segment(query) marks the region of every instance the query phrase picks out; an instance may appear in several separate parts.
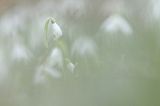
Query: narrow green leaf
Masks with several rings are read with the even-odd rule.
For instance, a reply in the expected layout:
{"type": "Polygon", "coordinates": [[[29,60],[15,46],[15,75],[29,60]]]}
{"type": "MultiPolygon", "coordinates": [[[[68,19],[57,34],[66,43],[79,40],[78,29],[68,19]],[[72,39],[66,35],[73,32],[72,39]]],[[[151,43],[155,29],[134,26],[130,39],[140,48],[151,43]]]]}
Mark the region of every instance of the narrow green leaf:
{"type": "Polygon", "coordinates": [[[45,41],[44,42],[46,47],[48,48],[48,44],[49,46],[48,41],[48,27],[50,20],[50,18],[48,18],[45,23],[45,28],[44,26],[45,34],[45,41]]]}

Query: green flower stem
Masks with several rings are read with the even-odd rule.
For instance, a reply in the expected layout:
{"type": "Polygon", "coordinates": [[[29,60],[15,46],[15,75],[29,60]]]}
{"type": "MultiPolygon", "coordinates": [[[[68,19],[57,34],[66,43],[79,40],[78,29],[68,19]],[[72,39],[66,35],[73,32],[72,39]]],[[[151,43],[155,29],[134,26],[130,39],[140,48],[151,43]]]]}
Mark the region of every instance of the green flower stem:
{"type": "Polygon", "coordinates": [[[52,24],[55,23],[55,19],[51,17],[50,17],[46,20],[44,29],[45,33],[45,41],[44,42],[46,47],[48,48],[49,47],[48,40],[48,35],[49,37],[48,32],[48,28],[50,21],[52,24]]]}

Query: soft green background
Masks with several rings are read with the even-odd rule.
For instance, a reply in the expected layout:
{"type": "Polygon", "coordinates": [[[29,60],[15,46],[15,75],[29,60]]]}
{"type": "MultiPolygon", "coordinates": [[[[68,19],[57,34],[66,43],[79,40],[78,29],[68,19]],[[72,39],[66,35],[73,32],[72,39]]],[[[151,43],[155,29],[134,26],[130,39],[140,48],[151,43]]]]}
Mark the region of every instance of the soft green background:
{"type": "MultiPolygon", "coordinates": [[[[35,0],[34,2],[25,0],[21,1],[16,1],[1,13],[0,18],[0,51],[2,52],[0,55],[0,77],[5,77],[0,79],[0,106],[160,106],[160,30],[160,16],[154,16],[154,5],[160,5],[159,0],[82,0],[45,0],[41,1],[35,0]],[[57,79],[46,74],[46,79],[45,83],[35,85],[34,80],[36,69],[41,63],[42,58],[46,56],[47,50],[43,44],[44,28],[43,30],[45,19],[50,16],[54,16],[61,27],[63,32],[65,42],[69,52],[71,54],[72,46],[76,40],[81,37],[86,37],[95,42],[96,46],[94,51],[96,55],[72,56],[70,58],[77,63],[74,73],[72,73],[66,69],[61,70],[60,72],[62,76],[57,79]],[[127,36],[122,33],[114,33],[114,34],[105,32],[100,28],[102,23],[111,15],[116,13],[125,18],[130,25],[133,31],[132,35],[127,36]],[[23,44],[26,48],[30,50],[32,56],[26,61],[17,61],[11,59],[13,45],[17,40],[23,44]],[[41,39],[37,46],[33,47],[34,43],[39,37],[41,39]],[[3,71],[7,71],[7,74],[3,75],[3,71]],[[31,42],[31,37],[33,37],[33,42],[31,42]]],[[[156,7],[159,14],[160,12],[160,8],[156,7]]],[[[48,50],[51,50],[53,46],[48,50]]]]}

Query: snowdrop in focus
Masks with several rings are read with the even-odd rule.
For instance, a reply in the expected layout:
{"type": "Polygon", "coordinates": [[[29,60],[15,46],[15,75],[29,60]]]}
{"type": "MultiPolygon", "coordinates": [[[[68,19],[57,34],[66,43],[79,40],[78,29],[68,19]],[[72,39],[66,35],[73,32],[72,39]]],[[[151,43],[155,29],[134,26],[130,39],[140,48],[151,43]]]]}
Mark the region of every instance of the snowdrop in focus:
{"type": "Polygon", "coordinates": [[[49,35],[48,34],[50,27],[49,29],[50,22],[52,25],[53,38],[56,42],[62,35],[62,31],[60,27],[56,22],[54,18],[51,17],[47,19],[45,23],[45,28],[44,28],[46,35],[44,36],[46,36],[45,40],[46,38],[45,42],[47,49],[48,47],[48,40],[49,42],[48,37],[49,35]]]}
{"type": "Polygon", "coordinates": [[[62,35],[62,31],[59,25],[55,22],[53,24],[52,22],[52,27],[54,38],[53,36],[54,40],[55,40],[59,39],[62,35]]]}

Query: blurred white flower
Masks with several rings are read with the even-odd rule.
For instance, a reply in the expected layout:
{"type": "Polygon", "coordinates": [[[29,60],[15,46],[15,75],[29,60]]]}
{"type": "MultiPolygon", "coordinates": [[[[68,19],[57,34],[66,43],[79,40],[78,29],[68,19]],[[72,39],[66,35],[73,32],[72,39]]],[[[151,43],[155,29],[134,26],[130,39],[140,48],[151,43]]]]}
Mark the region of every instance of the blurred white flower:
{"type": "Polygon", "coordinates": [[[77,64],[73,64],[72,62],[69,62],[67,65],[68,70],[72,72],[72,74],[75,70],[77,64]]]}
{"type": "Polygon", "coordinates": [[[95,42],[91,39],[86,37],[82,37],[77,39],[76,39],[73,44],[71,52],[72,54],[72,56],[78,56],[76,55],[84,57],[85,56],[95,56],[96,54],[96,46],[95,42]]]}
{"type": "Polygon", "coordinates": [[[58,48],[54,48],[51,53],[47,60],[47,64],[52,67],[53,66],[58,66],[60,68],[64,67],[63,66],[63,56],[62,51],[58,48]]]}
{"type": "Polygon", "coordinates": [[[47,57],[47,61],[43,62],[45,63],[43,64],[37,69],[35,75],[36,73],[34,80],[35,83],[44,83],[46,80],[46,78],[48,75],[52,77],[57,79],[61,77],[61,74],[59,70],[62,68],[63,68],[63,56],[61,50],[58,48],[54,48],[51,52],[51,54],[47,57]]]}
{"type": "Polygon", "coordinates": [[[105,32],[114,33],[119,33],[120,32],[126,35],[131,35],[133,32],[132,28],[128,22],[126,21],[128,20],[126,20],[121,16],[117,14],[113,15],[112,15],[104,21],[101,27],[101,29],[105,31],[105,32]]]}
{"type": "Polygon", "coordinates": [[[15,19],[14,18],[12,19],[8,16],[9,17],[5,16],[7,17],[2,17],[1,21],[0,21],[1,35],[6,36],[11,36],[13,32],[14,34],[17,29],[17,24],[19,24],[19,22],[15,19]],[[15,30],[15,28],[16,28],[16,29],[15,30]]]}
{"type": "Polygon", "coordinates": [[[151,12],[152,16],[156,19],[159,19],[160,17],[160,1],[158,0],[151,0],[151,4],[152,10],[151,8],[152,11],[151,12]]]}
{"type": "Polygon", "coordinates": [[[35,74],[34,81],[35,84],[42,84],[46,82],[48,76],[50,76],[56,79],[60,78],[61,76],[61,74],[56,68],[48,66],[49,65],[42,65],[38,67],[35,74]]]}
{"type": "Polygon", "coordinates": [[[31,53],[24,45],[17,43],[13,45],[13,48],[11,54],[12,59],[18,61],[28,61],[31,57],[31,53]]]}
{"type": "Polygon", "coordinates": [[[61,77],[61,75],[60,70],[59,72],[56,68],[52,67],[53,68],[49,67],[46,67],[45,70],[48,75],[52,76],[52,77],[57,79],[61,77]]]}
{"type": "Polygon", "coordinates": [[[11,36],[13,32],[14,33],[17,33],[18,30],[24,28],[24,25],[23,27],[26,17],[25,11],[21,10],[23,11],[17,10],[18,11],[14,10],[12,10],[10,11],[1,17],[0,24],[1,32],[2,34],[0,35],[11,36]]]}
{"type": "Polygon", "coordinates": [[[52,29],[54,37],[54,41],[55,40],[59,39],[62,35],[62,31],[59,25],[55,22],[52,24],[52,29]]]}
{"type": "Polygon", "coordinates": [[[45,83],[46,80],[44,70],[44,66],[41,66],[37,68],[34,79],[34,83],[38,84],[45,83]]]}

